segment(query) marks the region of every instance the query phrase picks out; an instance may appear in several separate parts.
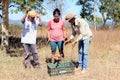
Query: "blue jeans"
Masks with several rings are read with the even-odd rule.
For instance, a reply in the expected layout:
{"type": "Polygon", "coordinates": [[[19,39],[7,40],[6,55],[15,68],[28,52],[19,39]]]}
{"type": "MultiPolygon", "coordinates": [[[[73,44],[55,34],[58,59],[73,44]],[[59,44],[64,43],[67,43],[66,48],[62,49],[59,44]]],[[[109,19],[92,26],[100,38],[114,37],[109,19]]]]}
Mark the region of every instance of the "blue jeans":
{"type": "Polygon", "coordinates": [[[78,67],[80,67],[82,69],[86,69],[88,66],[88,58],[89,50],[89,46],[91,42],[91,39],[93,38],[90,37],[84,40],[80,40],[78,45],[79,59],[78,63],[79,63],[78,67]]]}
{"type": "Polygon", "coordinates": [[[52,51],[56,51],[56,47],[58,46],[59,51],[63,51],[63,49],[64,41],[52,42],[51,40],[50,44],[51,48],[52,51]]]}

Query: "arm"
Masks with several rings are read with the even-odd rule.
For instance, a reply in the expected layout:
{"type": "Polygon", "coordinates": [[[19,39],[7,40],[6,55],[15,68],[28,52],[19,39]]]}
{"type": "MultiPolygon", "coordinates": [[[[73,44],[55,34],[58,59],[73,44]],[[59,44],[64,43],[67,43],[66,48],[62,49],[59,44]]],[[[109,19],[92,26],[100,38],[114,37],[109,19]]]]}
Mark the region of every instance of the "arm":
{"type": "Polygon", "coordinates": [[[41,17],[39,17],[39,22],[42,23],[39,25],[43,25],[42,24],[43,23],[41,17]]]}
{"type": "Polygon", "coordinates": [[[29,7],[26,7],[25,10],[26,14],[22,17],[22,21],[23,25],[25,22],[25,20],[27,16],[29,9],[30,11],[29,7]]]}
{"type": "Polygon", "coordinates": [[[76,35],[76,32],[73,27],[72,25],[71,27],[72,29],[72,33],[70,37],[71,41],[76,35]]]}
{"type": "Polygon", "coordinates": [[[51,22],[49,20],[48,25],[47,33],[48,35],[48,41],[50,41],[50,30],[51,22]]]}
{"type": "Polygon", "coordinates": [[[84,28],[79,27],[81,28],[79,29],[80,31],[78,38],[73,42],[72,41],[72,46],[74,49],[74,47],[79,40],[83,39],[83,37],[87,35],[87,29],[86,31],[85,26],[83,26],[84,28]]]}
{"type": "Polygon", "coordinates": [[[81,34],[79,34],[78,38],[76,39],[76,43],[77,42],[82,39],[83,35],[81,34]]]}
{"type": "Polygon", "coordinates": [[[36,14],[37,12],[37,17],[39,21],[39,24],[37,25],[41,26],[42,24],[42,20],[40,15],[37,11],[36,14]]]}
{"type": "Polygon", "coordinates": [[[79,29],[80,33],[77,39],[76,38],[76,42],[77,42],[83,38],[84,37],[88,35],[88,31],[89,25],[88,25],[84,23],[84,25],[83,23],[79,29]]]}
{"type": "Polygon", "coordinates": [[[26,14],[22,17],[22,21],[21,21],[24,25],[25,21],[25,20],[27,16],[27,14],[26,14]]]}
{"type": "Polygon", "coordinates": [[[63,36],[65,40],[66,38],[66,26],[64,22],[63,23],[62,28],[63,32],[63,36]]]}
{"type": "Polygon", "coordinates": [[[71,26],[72,30],[72,33],[70,37],[66,42],[65,40],[65,45],[68,45],[66,44],[71,43],[76,34],[76,32],[73,27],[74,26],[71,26]]]}
{"type": "Polygon", "coordinates": [[[50,41],[50,28],[49,26],[47,31],[48,37],[48,41],[50,41]]]}

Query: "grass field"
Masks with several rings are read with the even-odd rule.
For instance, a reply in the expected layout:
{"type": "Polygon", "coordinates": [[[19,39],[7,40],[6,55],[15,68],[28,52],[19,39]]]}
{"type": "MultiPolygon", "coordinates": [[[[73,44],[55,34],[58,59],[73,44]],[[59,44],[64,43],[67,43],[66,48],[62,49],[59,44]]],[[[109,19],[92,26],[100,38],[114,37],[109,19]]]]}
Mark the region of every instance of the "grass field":
{"type": "MultiPolygon", "coordinates": [[[[23,59],[24,61],[23,55],[19,57],[11,57],[3,52],[4,51],[0,51],[0,80],[120,80],[120,34],[120,30],[99,30],[95,32],[93,30],[93,37],[92,42],[90,46],[89,61],[89,67],[86,73],[82,74],[78,76],[74,75],[66,75],[50,77],[47,72],[47,69],[46,58],[50,58],[51,56],[51,52],[50,47],[49,45],[45,45],[41,46],[42,45],[36,45],[42,47],[38,47],[39,60],[41,65],[41,69],[35,69],[33,68],[29,69],[25,69],[23,65],[23,59]]],[[[72,48],[70,44],[66,46],[64,46],[65,60],[70,60],[77,61],[78,59],[77,45],[72,51],[72,48]]],[[[46,33],[44,28],[41,28],[38,32],[38,37],[42,37],[44,38],[46,37],[46,33]]],[[[68,28],[67,30],[67,34],[70,34],[70,32],[68,28]]],[[[58,52],[57,50],[57,55],[59,55],[58,52]]],[[[18,35],[20,35],[19,33],[18,35]]]]}

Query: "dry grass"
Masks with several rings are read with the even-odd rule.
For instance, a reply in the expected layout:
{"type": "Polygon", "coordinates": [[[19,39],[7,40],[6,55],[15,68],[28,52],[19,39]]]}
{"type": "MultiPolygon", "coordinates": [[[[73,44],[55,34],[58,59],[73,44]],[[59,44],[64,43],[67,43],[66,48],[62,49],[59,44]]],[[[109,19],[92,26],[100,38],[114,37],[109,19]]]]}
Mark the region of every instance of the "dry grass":
{"type": "MultiPolygon", "coordinates": [[[[23,56],[21,57],[9,57],[11,56],[4,54],[1,50],[0,53],[0,80],[119,80],[120,78],[120,41],[120,30],[108,31],[104,31],[100,30],[96,32],[93,32],[93,39],[90,47],[89,60],[89,67],[86,73],[78,76],[74,75],[66,75],[50,77],[47,72],[47,69],[46,58],[51,56],[51,52],[49,44],[40,48],[38,48],[39,56],[39,60],[41,64],[42,69],[35,69],[33,68],[29,69],[25,69],[23,65],[23,56]]],[[[66,60],[70,60],[77,61],[78,59],[77,45],[72,51],[71,45],[70,44],[64,47],[65,59],[66,60]]],[[[44,30],[43,28],[39,30],[38,35],[39,36],[46,37],[46,27],[44,30]]],[[[67,34],[70,34],[70,32],[68,28],[67,30],[67,34]]],[[[57,51],[57,55],[59,55],[58,53],[57,51]]]]}

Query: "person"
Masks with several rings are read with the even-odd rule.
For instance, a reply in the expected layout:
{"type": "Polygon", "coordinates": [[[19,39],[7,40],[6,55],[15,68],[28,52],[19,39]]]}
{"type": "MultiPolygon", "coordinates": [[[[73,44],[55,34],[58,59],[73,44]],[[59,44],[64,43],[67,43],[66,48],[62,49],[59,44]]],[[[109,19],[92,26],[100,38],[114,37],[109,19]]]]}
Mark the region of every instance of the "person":
{"type": "Polygon", "coordinates": [[[78,66],[78,70],[80,70],[83,74],[85,72],[88,66],[88,57],[89,51],[88,53],[90,43],[92,38],[92,33],[87,22],[83,19],[81,18],[76,18],[74,13],[71,12],[67,14],[65,18],[65,20],[67,20],[70,24],[71,22],[72,34],[68,40],[66,42],[65,40],[65,45],[69,44],[67,43],[72,43],[72,45],[73,49],[76,44],[77,42],[78,44],[78,49],[79,57],[78,66]],[[78,36],[76,40],[73,40],[73,38],[74,38],[77,33],[78,35],[78,36]]]}
{"type": "Polygon", "coordinates": [[[0,13],[0,25],[2,22],[2,15],[0,13]]]}
{"type": "Polygon", "coordinates": [[[31,67],[30,54],[31,51],[33,59],[34,63],[34,67],[36,68],[39,68],[40,66],[40,64],[38,58],[38,53],[36,47],[36,40],[37,30],[37,26],[41,26],[42,25],[42,21],[40,15],[34,11],[29,11],[29,8],[26,8],[26,13],[24,17],[23,15],[22,22],[23,26],[22,30],[21,43],[23,43],[24,51],[24,62],[25,68],[30,68],[31,67]]]}
{"type": "Polygon", "coordinates": [[[66,37],[66,28],[65,30],[66,26],[65,28],[65,23],[60,17],[61,14],[59,9],[56,8],[53,12],[54,19],[50,20],[48,23],[48,40],[50,43],[52,54],[51,58],[51,62],[54,63],[56,58],[57,59],[59,58],[55,56],[56,52],[56,47],[58,46],[59,51],[60,55],[60,60],[63,61],[64,61],[64,54],[63,50],[64,40],[66,37]]]}

